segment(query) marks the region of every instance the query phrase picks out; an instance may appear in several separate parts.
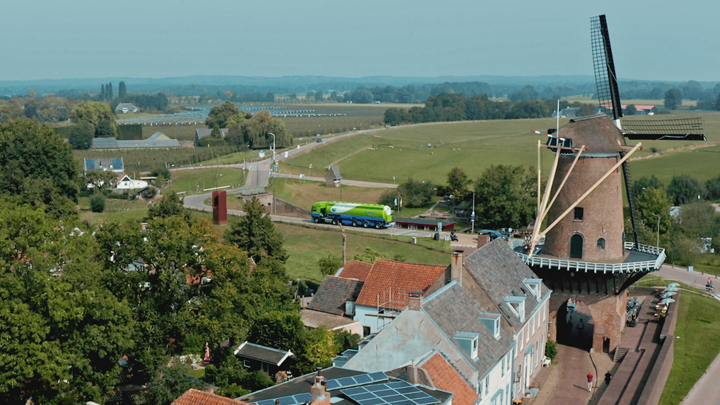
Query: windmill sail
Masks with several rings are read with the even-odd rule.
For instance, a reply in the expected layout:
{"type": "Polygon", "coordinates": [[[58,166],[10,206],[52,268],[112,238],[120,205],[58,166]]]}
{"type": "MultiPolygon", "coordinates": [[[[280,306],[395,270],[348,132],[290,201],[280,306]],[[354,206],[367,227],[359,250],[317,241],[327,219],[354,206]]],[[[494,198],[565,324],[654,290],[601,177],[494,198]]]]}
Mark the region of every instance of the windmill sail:
{"type": "Polygon", "coordinates": [[[597,98],[601,111],[617,120],[622,117],[622,110],[620,102],[617,79],[607,25],[605,14],[591,18],[591,39],[593,63],[596,82],[597,94],[597,98]]]}

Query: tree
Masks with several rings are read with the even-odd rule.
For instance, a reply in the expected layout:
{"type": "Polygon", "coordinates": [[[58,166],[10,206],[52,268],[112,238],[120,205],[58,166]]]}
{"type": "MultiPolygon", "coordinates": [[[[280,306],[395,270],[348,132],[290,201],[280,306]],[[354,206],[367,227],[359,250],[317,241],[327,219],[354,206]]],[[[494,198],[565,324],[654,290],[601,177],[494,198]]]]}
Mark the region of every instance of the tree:
{"type": "Polygon", "coordinates": [[[68,140],[73,149],[85,150],[91,147],[94,136],[95,131],[93,126],[86,122],[82,122],[73,126],[72,130],[69,136],[68,140]]]}
{"type": "Polygon", "coordinates": [[[106,94],[105,85],[103,84],[101,84],[100,97],[99,95],[100,100],[105,100],[107,99],[106,94]]]}
{"type": "Polygon", "coordinates": [[[147,220],[155,218],[163,218],[178,217],[188,222],[190,221],[190,213],[183,206],[183,201],[174,191],[170,191],[170,193],[165,195],[155,204],[149,207],[146,219],[147,220]]]}
{"type": "Polygon", "coordinates": [[[101,213],[104,211],[105,207],[105,197],[101,195],[94,195],[90,200],[90,207],[92,212],[97,213],[101,213]]]}
{"type": "Polygon", "coordinates": [[[532,167],[501,165],[492,165],[476,180],[475,186],[477,221],[486,227],[491,228],[509,227],[516,228],[525,227],[534,217],[536,207],[537,195],[536,187],[537,179],[535,171],[532,167]]]}
{"type": "Polygon", "coordinates": [[[628,116],[637,114],[637,110],[634,104],[629,104],[625,110],[624,115],[628,116]]]}
{"type": "Polygon", "coordinates": [[[118,136],[116,132],[117,128],[113,121],[108,119],[103,119],[95,128],[95,137],[101,138],[114,137],[118,136]]]}
{"type": "Polygon", "coordinates": [[[77,123],[86,122],[94,126],[96,135],[98,134],[98,129],[102,123],[103,127],[100,133],[105,134],[109,133],[116,134],[117,132],[117,124],[115,115],[112,112],[109,105],[103,102],[91,101],[85,101],[75,105],[72,111],[71,116],[72,121],[77,123]]]}
{"type": "Polygon", "coordinates": [[[59,404],[92,401],[102,403],[112,395],[112,389],[121,370],[116,360],[131,348],[134,325],[127,302],[119,300],[100,281],[101,270],[96,261],[97,247],[90,232],[80,224],[54,219],[41,210],[25,206],[0,205],[0,279],[0,313],[4,314],[0,327],[3,354],[0,360],[0,390],[8,402],[17,403],[59,404]],[[54,241],[62,241],[61,247],[54,241]]]}
{"type": "Polygon", "coordinates": [[[259,200],[255,196],[252,199],[244,204],[244,210],[246,215],[241,217],[237,222],[232,223],[230,227],[225,234],[225,238],[228,242],[237,246],[248,254],[258,265],[268,258],[273,258],[283,263],[287,262],[288,254],[283,247],[283,235],[277,231],[269,216],[265,213],[259,200]]]}
{"type": "Polygon", "coordinates": [[[664,185],[654,174],[649,177],[643,177],[636,180],[633,184],[631,189],[633,194],[636,198],[640,196],[644,191],[646,189],[654,188],[657,189],[664,189],[664,185]]]}
{"type": "Polygon", "coordinates": [[[122,99],[123,98],[126,96],[127,92],[126,87],[126,83],[125,85],[124,81],[120,81],[118,87],[118,98],[122,99]]]}
{"type": "Polygon", "coordinates": [[[353,259],[356,260],[369,263],[374,263],[375,259],[379,257],[380,258],[387,258],[387,255],[376,251],[368,247],[366,247],[364,252],[359,254],[355,255],[353,259]]]}
{"type": "Polygon", "coordinates": [[[167,168],[163,166],[162,166],[153,170],[149,175],[155,177],[162,176],[166,179],[171,179],[171,171],[167,168]]]}
{"type": "Polygon", "coordinates": [[[683,205],[698,201],[704,193],[703,186],[696,178],[690,175],[675,175],[672,179],[667,188],[667,193],[674,205],[683,205]]]}
{"type": "Polygon", "coordinates": [[[587,103],[580,103],[580,110],[578,110],[578,116],[588,116],[595,115],[596,111],[595,107],[591,104],[587,103]]]}
{"type": "Polygon", "coordinates": [[[708,180],[705,185],[705,189],[707,194],[707,199],[712,200],[716,200],[720,199],[720,175],[708,180]]]}
{"type": "Polygon", "coordinates": [[[343,265],[342,259],[331,254],[328,254],[328,256],[324,258],[318,259],[318,266],[320,269],[321,274],[326,275],[334,275],[343,265]]]}
{"type": "Polygon", "coordinates": [[[675,110],[682,105],[682,95],[679,89],[674,88],[665,92],[665,96],[664,105],[668,110],[675,110]]]}
{"type": "Polygon", "coordinates": [[[302,349],[305,327],[298,312],[277,311],[273,311],[259,317],[254,324],[249,333],[248,340],[251,342],[281,350],[289,350],[296,354],[300,353],[302,349]]]}
{"type": "Polygon", "coordinates": [[[106,100],[111,100],[114,98],[112,84],[113,83],[109,82],[106,87],[106,100]]]}
{"type": "Polygon", "coordinates": [[[468,177],[462,169],[455,167],[448,172],[447,177],[448,180],[447,183],[455,200],[458,201],[463,201],[469,193],[468,187],[470,186],[470,181],[468,177]]]}
{"type": "Polygon", "coordinates": [[[686,237],[692,240],[698,240],[699,238],[714,237],[720,234],[720,216],[709,202],[702,201],[700,202],[695,202],[683,206],[674,225],[677,231],[686,237]]]}
{"type": "Polygon", "coordinates": [[[151,382],[147,391],[143,396],[145,403],[161,405],[169,405],[185,392],[191,389],[202,389],[202,382],[196,379],[189,379],[187,374],[190,370],[190,366],[177,361],[175,365],[157,371],[151,382]]]}
{"type": "Polygon", "coordinates": [[[363,88],[360,88],[352,92],[350,99],[353,103],[372,103],[374,98],[373,93],[368,90],[363,88]]]}
{"type": "Polygon", "coordinates": [[[0,125],[0,194],[19,196],[22,202],[38,207],[42,207],[56,218],[77,215],[75,207],[79,190],[79,178],[71,147],[49,127],[36,125],[29,120],[19,120],[0,125]]]}
{"type": "Polygon", "coordinates": [[[209,113],[205,123],[208,128],[212,128],[216,126],[216,125],[220,128],[226,128],[228,119],[241,113],[239,109],[228,100],[220,105],[213,107],[209,113]]]}
{"type": "Polygon", "coordinates": [[[639,195],[635,199],[640,222],[639,236],[640,242],[649,245],[655,245],[658,238],[659,231],[660,246],[670,247],[672,228],[672,219],[670,215],[671,202],[663,188],[647,188],[639,195]]]}
{"type": "Polygon", "coordinates": [[[410,208],[422,207],[431,202],[432,198],[435,194],[434,189],[434,185],[429,181],[416,181],[411,178],[409,178],[406,182],[399,185],[397,191],[403,200],[403,205],[410,208]]]}
{"type": "Polygon", "coordinates": [[[534,100],[529,100],[517,102],[510,110],[505,118],[512,119],[537,118],[549,117],[551,115],[551,111],[546,104],[539,100],[533,99],[534,100]]]}

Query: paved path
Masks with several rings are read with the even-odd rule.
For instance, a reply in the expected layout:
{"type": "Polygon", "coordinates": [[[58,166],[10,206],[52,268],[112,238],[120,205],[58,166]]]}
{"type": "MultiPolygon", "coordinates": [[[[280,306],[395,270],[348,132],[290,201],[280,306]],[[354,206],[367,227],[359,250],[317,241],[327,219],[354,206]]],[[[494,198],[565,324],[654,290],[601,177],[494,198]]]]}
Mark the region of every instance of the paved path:
{"type": "Polygon", "coordinates": [[[585,350],[573,347],[562,345],[558,345],[558,354],[556,358],[558,365],[553,367],[558,367],[558,372],[556,385],[550,399],[545,403],[550,404],[575,405],[586,405],[591,397],[591,393],[587,389],[587,382],[586,375],[590,372],[595,373],[595,369],[590,359],[589,353],[585,350]]]}

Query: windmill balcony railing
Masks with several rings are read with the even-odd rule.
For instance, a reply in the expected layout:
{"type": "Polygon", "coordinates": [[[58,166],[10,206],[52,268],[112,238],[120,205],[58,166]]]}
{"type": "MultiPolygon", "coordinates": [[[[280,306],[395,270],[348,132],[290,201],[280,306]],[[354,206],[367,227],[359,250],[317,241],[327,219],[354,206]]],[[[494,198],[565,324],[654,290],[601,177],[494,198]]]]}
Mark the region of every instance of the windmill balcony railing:
{"type": "Polygon", "coordinates": [[[659,269],[662,265],[666,257],[664,249],[657,247],[627,242],[624,245],[626,250],[639,252],[652,255],[654,260],[632,261],[628,261],[620,263],[607,263],[589,262],[574,260],[567,260],[537,256],[529,257],[526,253],[518,252],[516,249],[516,254],[529,266],[552,268],[571,271],[600,273],[632,273],[654,271],[659,269]]]}

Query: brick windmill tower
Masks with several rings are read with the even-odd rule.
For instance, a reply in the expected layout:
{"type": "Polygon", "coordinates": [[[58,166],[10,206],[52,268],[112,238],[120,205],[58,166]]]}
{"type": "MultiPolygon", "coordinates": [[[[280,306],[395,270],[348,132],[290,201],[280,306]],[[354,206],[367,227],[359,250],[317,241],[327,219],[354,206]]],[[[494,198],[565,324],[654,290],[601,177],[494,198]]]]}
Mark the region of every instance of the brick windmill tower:
{"type": "MultiPolygon", "coordinates": [[[[555,155],[547,186],[542,194],[538,183],[538,214],[529,245],[516,249],[517,253],[554,292],[551,301],[551,312],[561,311],[569,298],[578,298],[588,305],[593,320],[593,335],[592,346],[595,351],[612,351],[620,344],[621,334],[625,324],[627,288],[647,273],[658,270],[665,260],[665,249],[625,241],[627,231],[634,232],[635,216],[629,169],[627,159],[642,146],[642,141],[631,147],[626,144],[626,139],[639,140],[672,139],[705,140],[699,119],[694,118],[677,120],[625,120],[621,123],[622,112],[605,16],[601,15],[591,20],[593,55],[601,114],[572,120],[547,140],[547,146],[555,155]],[[623,179],[630,207],[632,230],[625,230],[623,210],[623,179]]],[[[538,140],[539,155],[542,146],[538,140]]]]}

